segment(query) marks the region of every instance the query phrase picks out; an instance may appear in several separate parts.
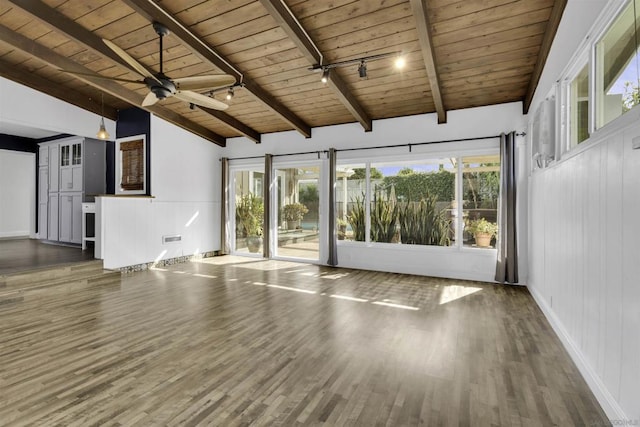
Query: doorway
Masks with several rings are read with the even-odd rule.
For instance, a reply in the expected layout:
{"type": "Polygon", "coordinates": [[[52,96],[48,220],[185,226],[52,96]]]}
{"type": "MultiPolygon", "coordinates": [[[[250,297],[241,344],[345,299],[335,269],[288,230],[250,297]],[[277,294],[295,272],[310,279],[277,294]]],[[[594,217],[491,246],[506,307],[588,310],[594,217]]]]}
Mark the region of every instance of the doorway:
{"type": "Polygon", "coordinates": [[[272,195],[272,211],[274,238],[272,251],[274,258],[285,259],[296,259],[314,262],[319,261],[320,257],[322,223],[321,218],[321,164],[318,160],[314,162],[303,162],[274,165],[274,183],[272,195]]]}

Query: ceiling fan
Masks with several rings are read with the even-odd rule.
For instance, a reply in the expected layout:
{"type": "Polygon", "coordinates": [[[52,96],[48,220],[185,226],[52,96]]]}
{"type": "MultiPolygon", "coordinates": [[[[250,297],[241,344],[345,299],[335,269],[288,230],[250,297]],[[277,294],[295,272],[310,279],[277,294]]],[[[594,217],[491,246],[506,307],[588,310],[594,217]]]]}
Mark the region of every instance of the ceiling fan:
{"type": "MultiPolygon", "coordinates": [[[[217,110],[227,110],[228,105],[216,99],[194,92],[194,90],[205,89],[209,90],[227,86],[233,86],[236,82],[236,78],[228,74],[223,74],[187,77],[172,79],[163,73],[163,37],[169,34],[169,30],[162,24],[154,22],[153,27],[159,37],[159,72],[154,75],[141,64],[122,49],[109,40],[103,39],[104,43],[129,65],[133,70],[142,76],[144,80],[133,80],[107,77],[96,74],[89,74],[93,77],[130,83],[145,84],[149,90],[141,105],[144,107],[153,105],[160,100],[173,96],[188,103],[197,105],[217,110]]],[[[83,73],[74,73],[70,74],[87,75],[83,73]]]]}

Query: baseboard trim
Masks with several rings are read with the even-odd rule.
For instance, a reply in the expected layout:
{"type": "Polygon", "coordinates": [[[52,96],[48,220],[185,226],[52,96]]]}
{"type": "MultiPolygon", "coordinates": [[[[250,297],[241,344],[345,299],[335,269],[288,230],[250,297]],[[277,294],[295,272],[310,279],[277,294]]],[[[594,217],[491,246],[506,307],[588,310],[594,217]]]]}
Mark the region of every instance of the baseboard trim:
{"type": "Polygon", "coordinates": [[[585,358],[582,352],[576,344],[554,312],[535,288],[529,286],[528,289],[567,351],[585,380],[607,416],[611,420],[629,420],[624,412],[595,371],[585,358]]]}

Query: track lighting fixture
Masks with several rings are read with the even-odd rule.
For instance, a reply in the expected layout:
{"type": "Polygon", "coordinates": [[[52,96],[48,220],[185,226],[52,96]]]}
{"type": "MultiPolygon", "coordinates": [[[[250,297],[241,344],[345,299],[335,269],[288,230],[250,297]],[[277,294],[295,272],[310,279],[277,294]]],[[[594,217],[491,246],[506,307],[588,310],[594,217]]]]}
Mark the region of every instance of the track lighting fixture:
{"type": "Polygon", "coordinates": [[[104,121],[104,103],[103,94],[101,94],[101,115],[102,115],[98,133],[97,134],[97,138],[103,140],[107,140],[111,137],[110,136],[106,129],[104,121]]]}
{"type": "Polygon", "coordinates": [[[393,57],[397,58],[394,60],[395,68],[399,69],[403,68],[406,63],[405,58],[400,55],[402,54],[396,52],[387,53],[381,54],[347,60],[329,64],[314,64],[309,70],[313,72],[321,72],[323,73],[321,81],[327,84],[330,69],[355,64],[359,64],[358,71],[360,78],[368,78],[366,62],[393,57]]]}
{"type": "Polygon", "coordinates": [[[195,109],[195,105],[194,103],[190,103],[189,106],[190,109],[193,110],[195,109]]]}
{"type": "Polygon", "coordinates": [[[208,96],[213,98],[216,94],[220,94],[223,90],[225,93],[225,100],[229,101],[234,98],[235,94],[235,88],[242,88],[246,85],[240,81],[240,83],[236,83],[230,86],[225,86],[215,89],[209,91],[208,96]]]}
{"type": "Polygon", "coordinates": [[[367,69],[366,64],[364,60],[362,60],[358,68],[359,77],[362,78],[366,78],[367,76],[367,69]]]}
{"type": "Polygon", "coordinates": [[[329,68],[325,68],[324,70],[323,68],[323,74],[321,80],[322,83],[325,84],[328,82],[330,70],[329,68]]]}

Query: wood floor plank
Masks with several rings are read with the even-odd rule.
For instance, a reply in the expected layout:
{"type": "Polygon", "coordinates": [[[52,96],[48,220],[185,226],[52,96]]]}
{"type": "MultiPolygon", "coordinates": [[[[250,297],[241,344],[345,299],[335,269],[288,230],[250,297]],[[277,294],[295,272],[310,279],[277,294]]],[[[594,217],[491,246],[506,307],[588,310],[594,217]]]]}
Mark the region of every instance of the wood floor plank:
{"type": "Polygon", "coordinates": [[[0,305],[0,425],[165,425],[169,426],[210,425],[517,425],[528,426],[605,424],[609,423],[571,360],[525,288],[488,284],[225,256],[124,275],[118,285],[74,287],[0,305]]]}

